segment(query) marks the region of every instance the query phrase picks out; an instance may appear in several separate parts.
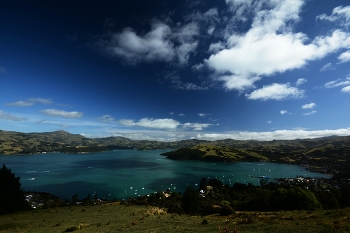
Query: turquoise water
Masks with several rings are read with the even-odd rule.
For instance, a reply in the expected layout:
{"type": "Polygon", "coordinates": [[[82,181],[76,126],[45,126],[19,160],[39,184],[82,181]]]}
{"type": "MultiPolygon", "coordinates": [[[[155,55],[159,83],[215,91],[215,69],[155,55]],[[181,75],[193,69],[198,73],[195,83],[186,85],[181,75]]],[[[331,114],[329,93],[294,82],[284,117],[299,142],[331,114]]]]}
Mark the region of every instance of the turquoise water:
{"type": "Polygon", "coordinates": [[[81,154],[71,154],[51,153],[32,155],[22,155],[0,156],[1,165],[5,163],[16,175],[21,177],[22,188],[26,191],[34,191],[47,192],[68,199],[78,192],[80,198],[85,198],[88,194],[93,195],[97,194],[99,198],[113,198],[122,199],[130,196],[134,197],[168,189],[175,191],[184,191],[188,185],[195,187],[199,184],[201,178],[216,178],[221,180],[225,183],[232,184],[236,182],[245,183],[251,182],[259,186],[259,179],[250,176],[268,176],[272,178],[294,178],[298,175],[312,177],[329,177],[323,174],[313,173],[300,166],[283,164],[254,162],[223,163],[217,162],[187,161],[176,161],[167,159],[159,154],[169,150],[140,151],[136,150],[117,150],[104,152],[81,154]]]}

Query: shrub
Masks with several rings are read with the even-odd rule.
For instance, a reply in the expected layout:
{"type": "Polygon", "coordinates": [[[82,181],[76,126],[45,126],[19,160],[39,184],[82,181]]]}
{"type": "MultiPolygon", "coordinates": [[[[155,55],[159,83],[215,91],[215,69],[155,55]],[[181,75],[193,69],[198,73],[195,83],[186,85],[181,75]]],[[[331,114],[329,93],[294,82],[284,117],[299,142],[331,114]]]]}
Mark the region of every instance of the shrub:
{"type": "Polygon", "coordinates": [[[209,224],[208,220],[207,219],[203,219],[202,224],[202,225],[206,225],[209,224]]]}
{"type": "Polygon", "coordinates": [[[234,213],[234,211],[229,205],[225,204],[226,205],[223,205],[220,211],[220,215],[222,216],[226,216],[230,215],[234,213]]]}
{"type": "Polygon", "coordinates": [[[70,226],[72,227],[68,227],[64,232],[73,232],[78,230],[80,229],[76,226],[70,226]]]}

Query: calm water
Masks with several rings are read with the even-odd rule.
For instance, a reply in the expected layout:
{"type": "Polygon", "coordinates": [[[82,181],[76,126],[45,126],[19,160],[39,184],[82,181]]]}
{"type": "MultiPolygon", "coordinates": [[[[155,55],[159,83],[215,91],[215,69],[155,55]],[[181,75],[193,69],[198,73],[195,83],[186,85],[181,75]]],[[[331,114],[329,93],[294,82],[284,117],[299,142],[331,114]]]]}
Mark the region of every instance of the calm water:
{"type": "Polygon", "coordinates": [[[89,194],[93,195],[97,193],[99,198],[118,199],[126,198],[130,196],[134,197],[168,189],[175,191],[184,191],[188,185],[195,187],[199,183],[201,178],[216,178],[231,184],[236,182],[245,183],[251,182],[258,185],[259,179],[250,176],[268,176],[272,178],[283,178],[301,176],[330,178],[325,175],[306,171],[302,166],[257,162],[221,163],[194,161],[176,161],[167,159],[159,154],[168,150],[141,151],[133,150],[117,150],[105,152],[82,154],[70,154],[52,153],[32,155],[10,156],[0,156],[1,165],[5,163],[16,175],[21,177],[22,188],[26,191],[37,191],[48,192],[67,199],[71,198],[73,194],[78,193],[80,198],[84,198],[89,194]]]}

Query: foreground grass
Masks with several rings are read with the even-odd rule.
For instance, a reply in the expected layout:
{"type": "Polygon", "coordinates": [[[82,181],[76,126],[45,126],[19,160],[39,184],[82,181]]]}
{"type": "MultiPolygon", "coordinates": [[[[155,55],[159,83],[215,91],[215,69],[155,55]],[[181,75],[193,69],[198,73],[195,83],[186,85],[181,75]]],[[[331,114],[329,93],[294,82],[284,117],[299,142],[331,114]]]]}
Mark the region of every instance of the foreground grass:
{"type": "Polygon", "coordinates": [[[221,233],[225,232],[291,232],[316,233],[337,232],[350,232],[350,208],[340,210],[324,211],[297,211],[275,212],[238,212],[230,216],[221,216],[213,215],[204,217],[172,214],[169,214],[162,210],[155,207],[137,206],[127,206],[116,203],[94,206],[78,206],[66,207],[44,210],[36,210],[5,215],[0,215],[0,232],[36,233],[45,232],[91,232],[95,233],[100,232],[217,232],[221,233]]]}

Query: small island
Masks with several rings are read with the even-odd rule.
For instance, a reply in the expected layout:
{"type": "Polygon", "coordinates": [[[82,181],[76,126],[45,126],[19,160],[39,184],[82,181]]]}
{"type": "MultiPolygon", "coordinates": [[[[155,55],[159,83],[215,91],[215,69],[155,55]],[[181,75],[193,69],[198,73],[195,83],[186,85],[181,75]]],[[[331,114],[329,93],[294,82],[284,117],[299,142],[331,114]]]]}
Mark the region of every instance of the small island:
{"type": "Polygon", "coordinates": [[[249,161],[266,161],[270,160],[266,157],[253,152],[249,153],[245,149],[240,149],[230,148],[222,146],[214,146],[206,144],[202,144],[189,148],[181,148],[177,150],[169,152],[162,153],[161,155],[165,156],[169,159],[176,160],[194,160],[209,161],[226,162],[249,161]]]}

